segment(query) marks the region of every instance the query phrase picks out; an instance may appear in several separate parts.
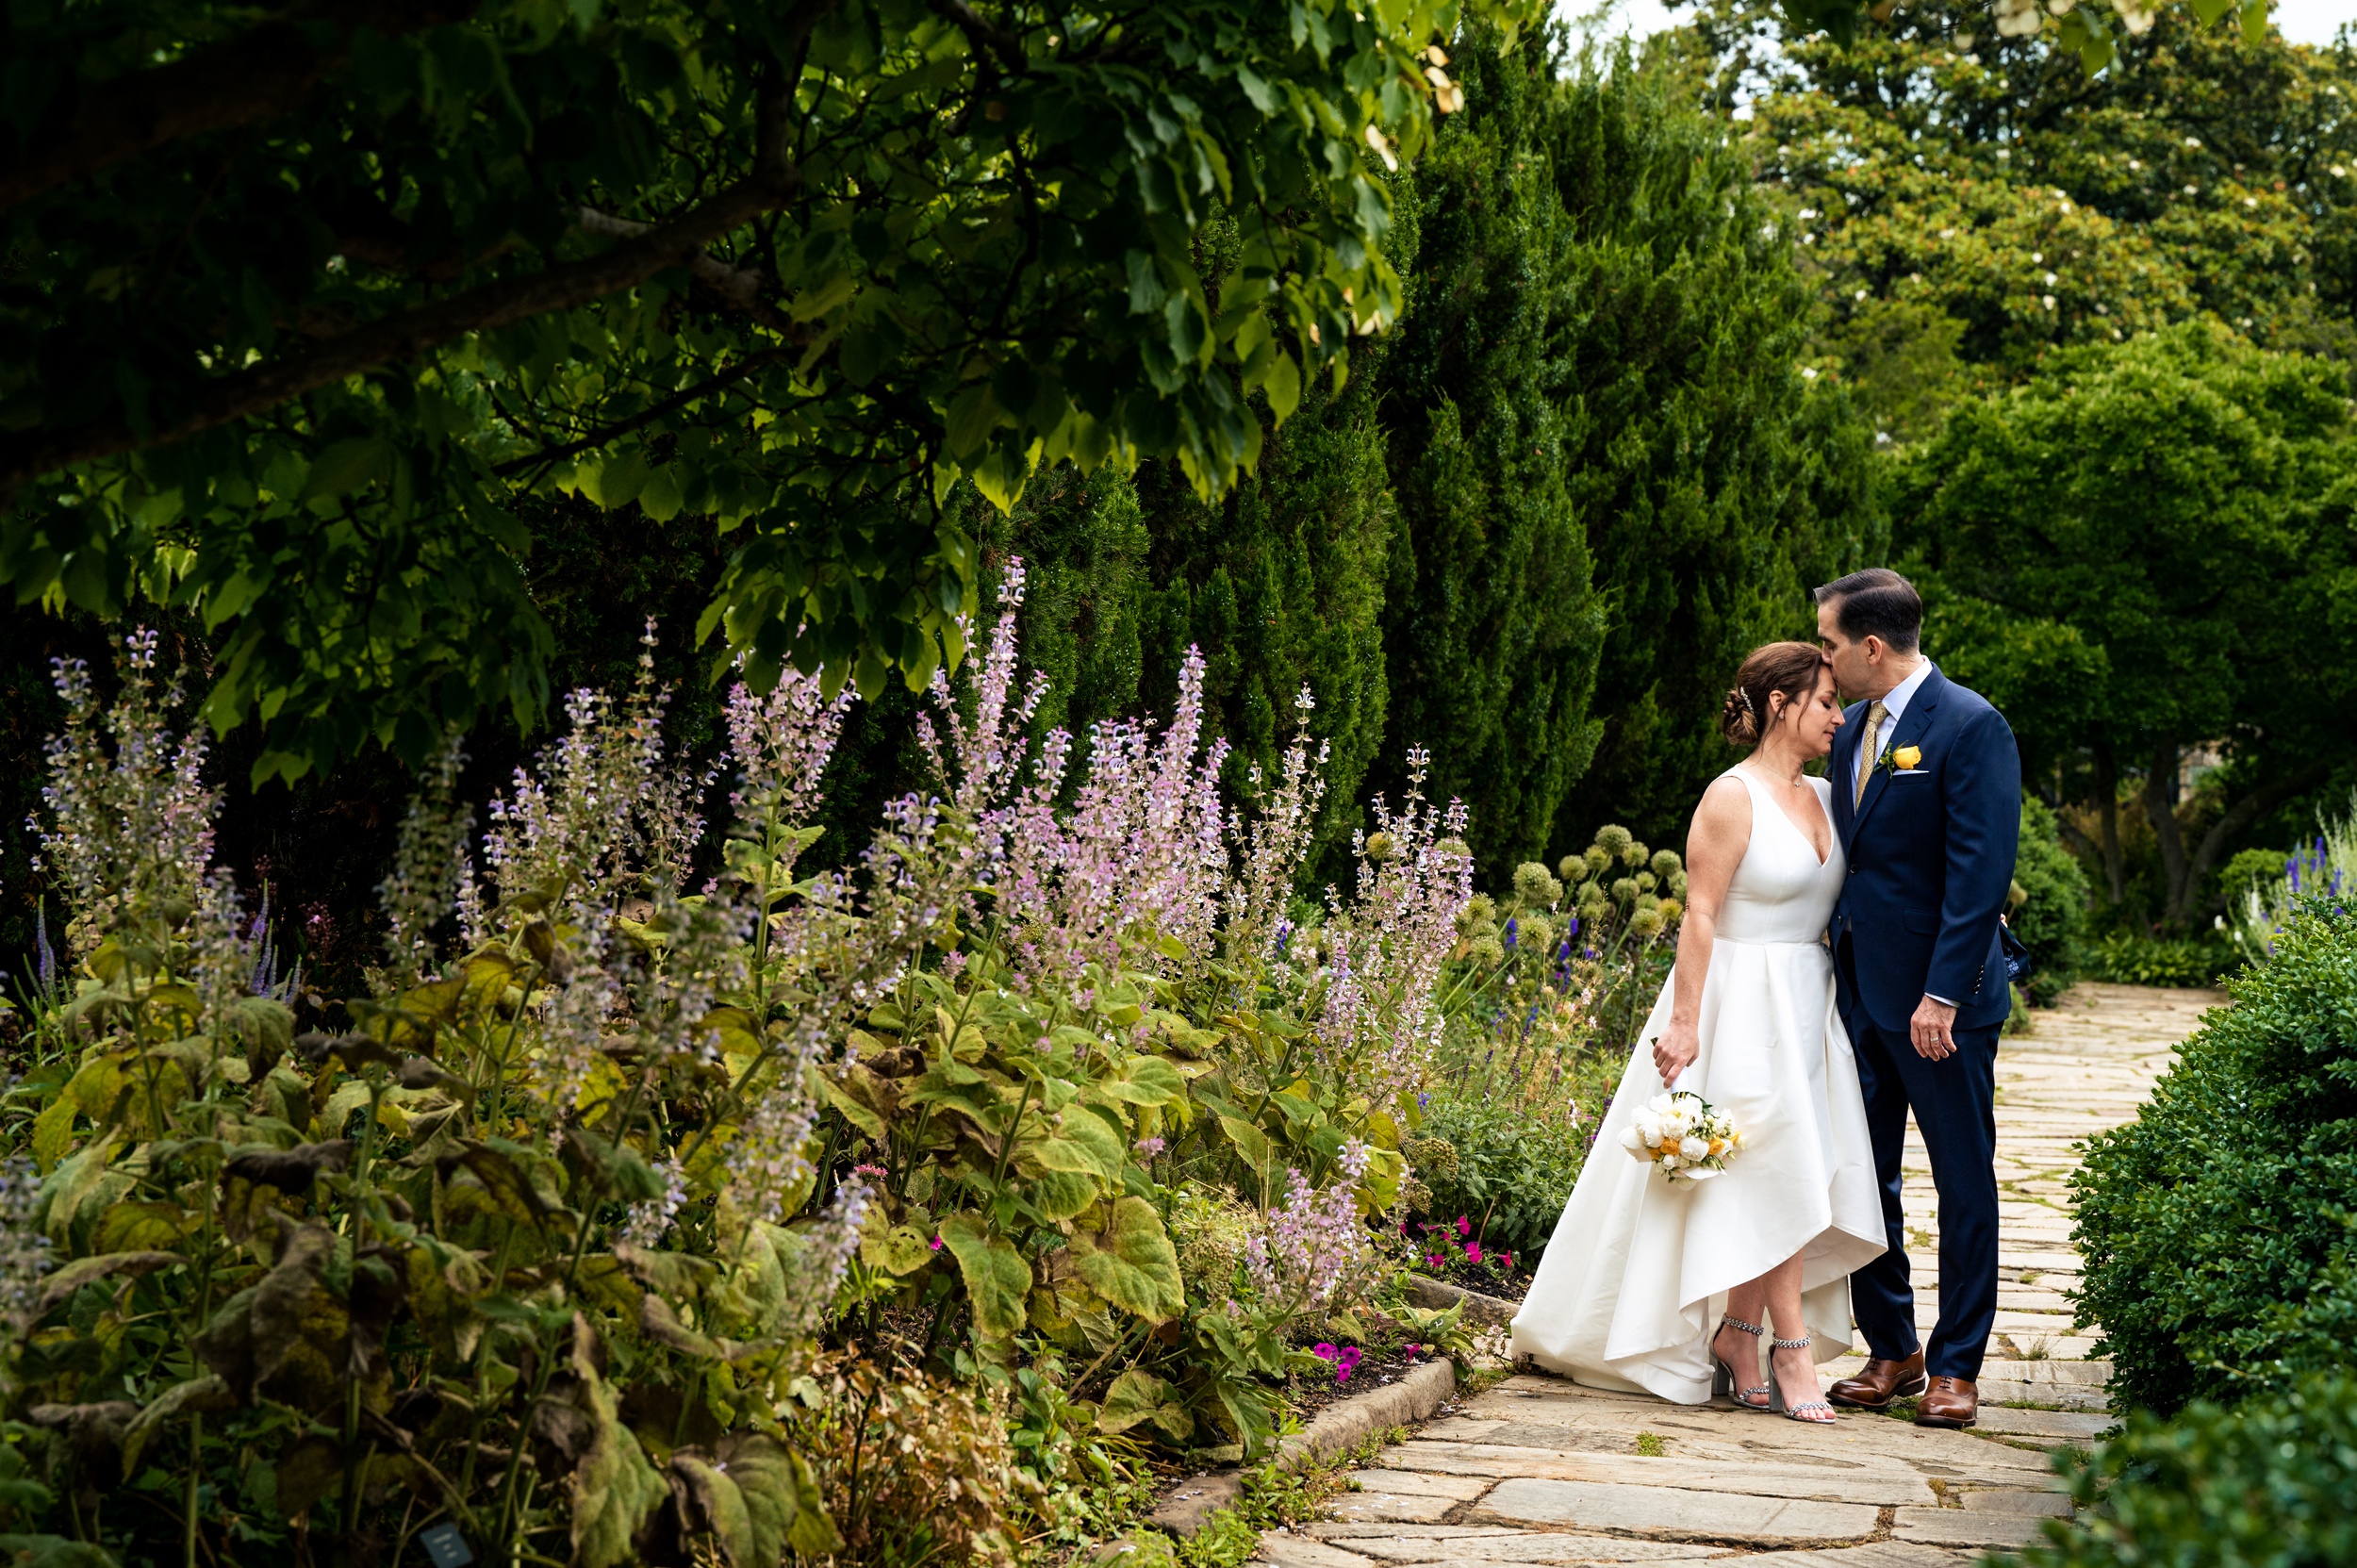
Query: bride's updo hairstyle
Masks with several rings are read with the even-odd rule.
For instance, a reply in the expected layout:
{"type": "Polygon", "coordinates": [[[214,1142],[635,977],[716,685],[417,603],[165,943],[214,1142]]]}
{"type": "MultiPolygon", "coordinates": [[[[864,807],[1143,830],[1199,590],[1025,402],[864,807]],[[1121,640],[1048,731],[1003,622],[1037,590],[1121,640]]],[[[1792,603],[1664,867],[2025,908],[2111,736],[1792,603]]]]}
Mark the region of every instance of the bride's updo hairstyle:
{"type": "Polygon", "coordinates": [[[1777,693],[1785,697],[1786,712],[1811,695],[1828,659],[1816,644],[1784,640],[1762,646],[1747,656],[1723,701],[1720,720],[1721,734],[1730,745],[1749,750],[1756,745],[1774,710],[1770,698],[1777,693]]]}

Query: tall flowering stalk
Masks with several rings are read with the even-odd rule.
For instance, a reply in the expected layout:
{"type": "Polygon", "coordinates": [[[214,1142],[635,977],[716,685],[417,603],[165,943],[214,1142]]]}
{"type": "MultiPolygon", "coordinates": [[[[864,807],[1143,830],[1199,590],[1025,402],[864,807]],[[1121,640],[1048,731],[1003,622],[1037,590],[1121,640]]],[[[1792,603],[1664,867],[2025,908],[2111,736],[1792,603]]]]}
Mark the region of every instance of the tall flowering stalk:
{"type": "Polygon", "coordinates": [[[1346,902],[1328,889],[1331,978],[1316,1017],[1316,1036],[1328,1064],[1352,1063],[1364,1092],[1379,1104],[1394,1100],[1420,1081],[1445,1027],[1439,1000],[1443,966],[1456,942],[1455,921],[1472,895],[1472,859],[1463,836],[1467,815],[1459,801],[1438,810],[1421,795],[1430,760],[1427,751],[1410,751],[1409,797],[1396,812],[1379,796],[1372,804],[1377,831],[1359,840],[1356,898],[1346,902]]]}
{"type": "Polygon", "coordinates": [[[48,877],[67,900],[69,946],[78,954],[87,953],[125,917],[193,900],[210,869],[219,794],[203,779],[207,748],[198,730],[174,733],[170,717],[182,700],[177,685],[157,691],[158,636],[140,629],[124,639],[119,694],[111,706],[102,708],[89,668],[81,659],[53,661],[53,683],[67,710],[65,731],[47,742],[48,780],[41,792],[45,812],[29,824],[41,846],[34,868],[48,877]]]}
{"type": "Polygon", "coordinates": [[[1355,1138],[1344,1144],[1338,1160],[1341,1180],[1320,1190],[1298,1169],[1288,1169],[1286,1198],[1267,1213],[1261,1230],[1245,1243],[1244,1267],[1267,1305],[1289,1316],[1349,1300],[1380,1262],[1354,1188],[1366,1173],[1373,1150],[1355,1138]]]}

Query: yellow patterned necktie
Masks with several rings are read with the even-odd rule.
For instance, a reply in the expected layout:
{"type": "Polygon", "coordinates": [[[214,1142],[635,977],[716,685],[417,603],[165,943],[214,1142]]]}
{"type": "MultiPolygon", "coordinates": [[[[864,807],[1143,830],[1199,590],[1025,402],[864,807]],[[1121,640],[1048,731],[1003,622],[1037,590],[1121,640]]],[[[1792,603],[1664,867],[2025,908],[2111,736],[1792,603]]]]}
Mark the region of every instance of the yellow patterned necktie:
{"type": "Polygon", "coordinates": [[[1869,702],[1854,784],[1854,806],[1861,802],[1864,791],[1871,777],[1877,755],[1879,734],[1887,711],[1883,701],[1877,700],[1869,702]]]}

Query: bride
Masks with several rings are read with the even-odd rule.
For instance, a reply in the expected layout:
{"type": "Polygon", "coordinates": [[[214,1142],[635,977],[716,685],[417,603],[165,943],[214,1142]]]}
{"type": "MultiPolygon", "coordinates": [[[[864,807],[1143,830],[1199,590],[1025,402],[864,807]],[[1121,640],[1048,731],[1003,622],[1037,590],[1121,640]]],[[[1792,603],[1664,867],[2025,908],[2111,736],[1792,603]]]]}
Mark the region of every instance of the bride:
{"type": "Polygon", "coordinates": [[[1691,823],[1687,859],[1689,898],[1673,966],[1512,1329],[1513,1354],[1586,1384],[1701,1404],[1723,1388],[1743,1407],[1830,1423],[1815,1366],[1850,1349],[1848,1275],[1886,1250],[1886,1235],[1856,1066],[1835,1005],[1833,964],[1821,938],[1847,869],[1830,818],[1830,784],[1802,769],[1828,753],[1842,715],[1829,665],[1816,646],[1788,641],[1759,648],[1744,661],[1721,716],[1723,735],[1751,753],[1707,788],[1691,823]],[[1637,1113],[1670,1085],[1702,1094],[1741,1132],[1741,1149],[1713,1180],[1669,1183],[1653,1165],[1627,1157],[1622,1139],[1637,1113]],[[1775,1332],[1769,1381],[1759,1378],[1763,1318],[1775,1332]],[[1724,1317],[1714,1333],[1708,1313],[1722,1297],[1724,1317]]]}

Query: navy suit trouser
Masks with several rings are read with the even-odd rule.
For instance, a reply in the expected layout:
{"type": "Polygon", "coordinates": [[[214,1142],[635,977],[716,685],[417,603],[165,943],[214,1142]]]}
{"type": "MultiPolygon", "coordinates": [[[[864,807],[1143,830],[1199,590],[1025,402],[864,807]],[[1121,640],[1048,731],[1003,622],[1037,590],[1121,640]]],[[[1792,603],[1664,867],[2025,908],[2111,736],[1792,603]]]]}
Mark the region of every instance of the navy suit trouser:
{"type": "Polygon", "coordinates": [[[1918,1054],[1905,1031],[1887,1032],[1871,1022],[1860,1008],[1847,1019],[1861,1083],[1887,1232],[1887,1251],[1851,1277],[1853,1313],[1873,1357],[1900,1361],[1919,1345],[1902,1199],[1902,1159],[1910,1107],[1927,1151],[1938,1202],[1938,1318],[1926,1350],[1926,1374],[1977,1380],[1993,1326],[1997,1301],[2000,1213],[1995,1173],[1994,1066],[2002,1023],[1953,1031],[1957,1052],[1937,1063],[1918,1054]]]}

